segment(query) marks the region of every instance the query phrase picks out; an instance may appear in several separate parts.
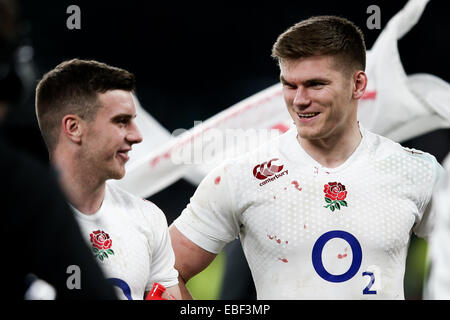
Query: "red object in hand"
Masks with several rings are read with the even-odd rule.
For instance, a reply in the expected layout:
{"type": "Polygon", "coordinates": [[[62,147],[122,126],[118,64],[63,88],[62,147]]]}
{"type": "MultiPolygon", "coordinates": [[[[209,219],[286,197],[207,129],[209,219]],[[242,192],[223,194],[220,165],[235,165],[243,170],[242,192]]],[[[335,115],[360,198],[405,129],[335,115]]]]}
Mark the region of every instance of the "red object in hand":
{"type": "Polygon", "coordinates": [[[151,290],[145,299],[146,300],[168,300],[162,297],[162,296],[166,289],[164,286],[158,283],[154,283],[154,284],[151,290]]]}

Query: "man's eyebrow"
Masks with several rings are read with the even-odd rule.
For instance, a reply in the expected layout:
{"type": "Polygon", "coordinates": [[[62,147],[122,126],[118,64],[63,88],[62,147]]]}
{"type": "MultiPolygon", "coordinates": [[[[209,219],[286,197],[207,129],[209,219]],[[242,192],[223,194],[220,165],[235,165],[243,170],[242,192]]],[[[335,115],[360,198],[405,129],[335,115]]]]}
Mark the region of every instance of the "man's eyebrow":
{"type": "Polygon", "coordinates": [[[284,75],[280,75],[280,82],[284,84],[291,84],[282,76],[284,75]]]}
{"type": "Polygon", "coordinates": [[[330,80],[325,78],[318,77],[316,78],[309,79],[304,81],[303,84],[308,84],[316,82],[324,83],[328,83],[332,82],[330,80]]]}
{"type": "MultiPolygon", "coordinates": [[[[320,83],[329,84],[331,81],[329,79],[321,77],[316,77],[318,78],[313,78],[302,81],[302,85],[309,85],[313,83],[320,83]]],[[[284,84],[294,86],[296,85],[288,81],[281,75],[280,78],[281,83],[284,84]]]]}
{"type": "Polygon", "coordinates": [[[114,116],[113,116],[112,120],[115,121],[125,119],[129,120],[132,119],[136,118],[136,114],[132,115],[132,114],[125,113],[122,113],[118,114],[114,116]]]}

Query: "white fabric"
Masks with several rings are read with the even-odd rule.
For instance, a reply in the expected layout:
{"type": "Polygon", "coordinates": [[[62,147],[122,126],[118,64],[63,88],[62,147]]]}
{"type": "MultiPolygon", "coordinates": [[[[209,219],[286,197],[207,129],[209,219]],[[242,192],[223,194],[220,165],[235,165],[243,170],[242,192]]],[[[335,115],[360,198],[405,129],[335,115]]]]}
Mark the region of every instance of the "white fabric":
{"type": "Polygon", "coordinates": [[[112,253],[106,252],[106,256],[96,258],[108,278],[115,278],[125,282],[129,286],[131,295],[127,297],[125,290],[117,288],[117,293],[121,299],[142,300],[146,291],[150,291],[154,282],[158,282],[167,287],[178,284],[178,273],[174,268],[174,255],[170,240],[166,218],[160,209],[152,203],[146,200],[140,199],[107,182],[104,200],[99,211],[92,215],[86,215],[71,207],[80,226],[83,237],[94,252],[94,248],[92,244],[90,234],[99,230],[108,234],[112,243],[112,253]]]}
{"type": "MultiPolygon", "coordinates": [[[[189,204],[174,224],[185,236],[204,249],[217,254],[229,242],[239,236],[255,282],[258,299],[404,299],[403,281],[407,251],[412,230],[420,237],[427,237],[433,228],[434,218],[426,208],[437,180],[442,169],[432,155],[405,148],[387,139],[362,129],[363,139],[357,149],[343,165],[332,169],[323,167],[308,155],[296,140],[296,129],[292,128],[288,132],[257,151],[238,159],[231,160],[213,171],[201,182],[189,204]],[[333,230],[340,230],[353,235],[361,246],[362,260],[360,264],[356,263],[353,275],[347,281],[333,282],[322,278],[314,265],[312,256],[313,248],[319,237],[333,230]],[[331,182],[338,182],[345,186],[347,193],[343,203],[333,211],[326,204],[324,187],[331,182]],[[274,159],[270,165],[279,166],[275,173],[262,180],[255,177],[255,172],[265,173],[258,165],[265,163],[267,169],[269,159],[274,159]],[[371,276],[362,272],[371,272],[376,281],[369,289],[377,294],[363,294],[368,284],[371,276]]],[[[338,276],[346,273],[353,261],[357,261],[357,253],[346,239],[334,238],[328,240],[322,251],[323,266],[328,273],[338,276]]]]}
{"type": "Polygon", "coordinates": [[[407,76],[403,68],[397,44],[397,40],[401,39],[418,21],[429,0],[410,0],[401,11],[396,14],[388,23],[386,27],[379,36],[372,48],[367,53],[367,63],[366,72],[369,78],[367,91],[377,93],[374,101],[369,100],[361,101],[359,105],[358,118],[369,130],[400,142],[440,128],[450,127],[450,85],[439,78],[428,74],[413,75],[407,76]]]}
{"type": "Polygon", "coordinates": [[[443,162],[446,173],[442,181],[442,184],[437,192],[433,195],[433,209],[435,212],[437,223],[430,240],[428,252],[430,265],[430,274],[428,280],[425,284],[424,295],[424,299],[450,299],[450,278],[449,274],[450,258],[450,170],[450,152],[443,162]]]}
{"type": "MultiPolygon", "coordinates": [[[[125,178],[111,182],[134,194],[146,198],[165,188],[179,179],[185,177],[194,184],[198,184],[208,171],[221,162],[213,160],[207,164],[179,163],[174,162],[173,157],[192,149],[192,154],[203,154],[203,150],[207,144],[211,145],[216,144],[217,140],[212,141],[205,136],[211,129],[222,130],[223,135],[220,139],[224,137],[226,129],[268,129],[277,125],[290,123],[288,113],[285,107],[281,107],[283,103],[281,95],[281,86],[277,84],[250,97],[227,109],[176,137],[172,137],[168,142],[164,133],[155,136],[155,132],[166,130],[152,126],[150,121],[143,123],[136,123],[143,136],[143,142],[139,145],[140,154],[130,153],[130,160],[127,164],[125,178]],[[154,146],[157,141],[158,147],[154,146]]],[[[142,116],[152,118],[143,108],[137,111],[137,120],[142,116]]],[[[227,144],[229,150],[237,147],[233,144],[227,144]]]]}

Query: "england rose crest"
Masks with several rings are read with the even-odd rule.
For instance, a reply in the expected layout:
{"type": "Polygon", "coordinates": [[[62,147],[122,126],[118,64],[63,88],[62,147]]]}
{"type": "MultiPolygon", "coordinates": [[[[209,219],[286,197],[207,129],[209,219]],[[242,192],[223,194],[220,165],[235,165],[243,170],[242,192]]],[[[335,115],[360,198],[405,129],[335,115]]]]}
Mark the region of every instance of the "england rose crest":
{"type": "Polygon", "coordinates": [[[345,200],[347,193],[345,186],[340,183],[336,182],[329,182],[328,184],[324,185],[325,201],[327,204],[323,207],[328,208],[330,208],[331,211],[335,211],[335,209],[341,210],[341,206],[347,207],[347,203],[345,200]]]}
{"type": "Polygon", "coordinates": [[[94,231],[90,234],[90,238],[93,249],[94,255],[97,258],[101,261],[104,259],[110,257],[107,255],[114,255],[114,251],[111,249],[112,243],[112,241],[107,233],[101,230],[96,230],[98,231],[94,231]]]}

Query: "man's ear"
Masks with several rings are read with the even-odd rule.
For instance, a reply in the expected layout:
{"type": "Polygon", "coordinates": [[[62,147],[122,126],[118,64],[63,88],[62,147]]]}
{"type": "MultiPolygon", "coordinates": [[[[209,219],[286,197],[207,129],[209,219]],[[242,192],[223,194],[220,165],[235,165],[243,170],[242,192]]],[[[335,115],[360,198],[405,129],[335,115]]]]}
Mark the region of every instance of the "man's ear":
{"type": "Polygon", "coordinates": [[[353,89],[352,98],[357,100],[361,98],[364,94],[367,86],[368,80],[367,76],[364,71],[359,71],[355,72],[353,76],[353,85],[354,83],[353,89]]]}
{"type": "Polygon", "coordinates": [[[78,116],[73,114],[69,114],[65,116],[64,116],[62,120],[62,132],[67,138],[75,143],[79,143],[81,142],[81,138],[83,131],[84,125],[82,119],[78,116]]]}

